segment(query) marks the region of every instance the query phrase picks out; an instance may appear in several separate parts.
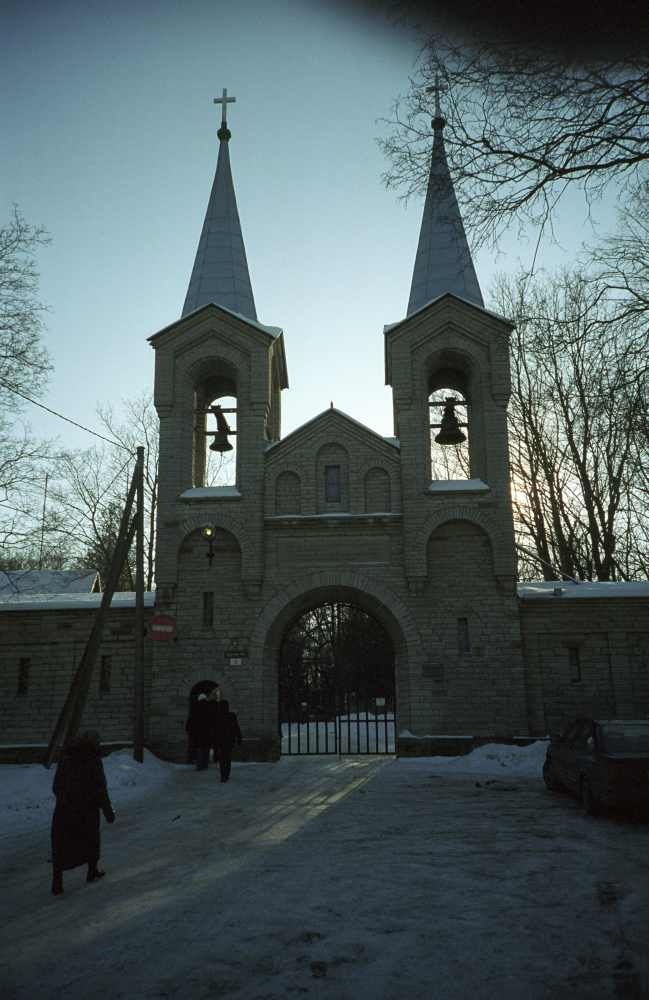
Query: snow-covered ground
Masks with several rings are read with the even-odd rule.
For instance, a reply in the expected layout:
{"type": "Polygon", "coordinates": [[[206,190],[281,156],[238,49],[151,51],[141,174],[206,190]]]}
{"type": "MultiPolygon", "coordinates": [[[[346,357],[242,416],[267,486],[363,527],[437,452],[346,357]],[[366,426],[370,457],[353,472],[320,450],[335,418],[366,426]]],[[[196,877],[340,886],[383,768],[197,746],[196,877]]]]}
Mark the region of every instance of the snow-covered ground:
{"type": "Polygon", "coordinates": [[[647,825],[619,817],[585,818],[573,798],[546,793],[539,775],[546,745],[541,741],[525,748],[487,745],[463,757],[400,759],[376,757],[290,757],[275,764],[235,765],[230,783],[221,785],[216,768],[205,772],[160,762],[149,754],[140,766],[123,750],[104,762],[117,820],[102,830],[105,879],[87,886],[82,868],[66,873],[63,897],[50,896],[49,833],[52,773],[39,766],[0,766],[0,927],[0,994],[3,1000],[138,1000],[142,998],[277,1000],[301,995],[339,1000],[595,1000],[648,997],[647,929],[649,925],[649,832],[647,825]]]}
{"type": "MultiPolygon", "coordinates": [[[[17,833],[50,825],[54,801],[51,789],[56,767],[48,770],[40,764],[30,765],[0,765],[0,860],[4,851],[10,851],[17,833]]],[[[424,758],[418,762],[434,773],[463,773],[488,777],[502,777],[504,773],[534,777],[540,775],[547,742],[540,740],[526,748],[490,744],[463,756],[424,758]]],[[[177,771],[192,770],[185,765],[165,763],[145,749],[143,765],[134,761],[131,750],[122,750],[111,754],[103,760],[110,795],[115,809],[155,791],[177,771]]],[[[292,751],[297,750],[298,728],[302,752],[315,751],[315,725],[293,724],[292,751]]],[[[288,724],[284,724],[282,747],[288,749],[288,724]]],[[[323,724],[319,724],[319,744],[324,750],[325,742],[323,724]]],[[[372,736],[374,725],[369,725],[371,750],[376,748],[372,736]]],[[[346,737],[346,715],[340,727],[346,737]]],[[[333,746],[335,735],[329,731],[329,745],[333,746]]],[[[382,737],[379,733],[380,750],[384,750],[382,737]]],[[[393,724],[390,728],[390,739],[394,739],[393,724]]]]}

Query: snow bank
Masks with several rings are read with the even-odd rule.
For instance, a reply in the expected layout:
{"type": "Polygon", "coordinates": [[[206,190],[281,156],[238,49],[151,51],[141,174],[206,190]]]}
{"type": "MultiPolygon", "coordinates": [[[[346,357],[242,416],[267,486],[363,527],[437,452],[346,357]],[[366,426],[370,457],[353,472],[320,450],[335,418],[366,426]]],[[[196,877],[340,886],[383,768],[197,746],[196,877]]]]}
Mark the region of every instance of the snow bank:
{"type": "MultiPolygon", "coordinates": [[[[50,823],[55,800],[51,790],[56,770],[55,766],[48,770],[41,764],[28,765],[0,765],[0,827],[3,837],[7,834],[14,834],[50,823]]],[[[144,761],[141,765],[133,759],[132,750],[122,750],[111,754],[103,760],[110,797],[116,810],[122,805],[140,797],[162,785],[175,768],[185,766],[171,764],[161,761],[148,751],[144,750],[144,761]]]]}
{"type": "Polygon", "coordinates": [[[541,739],[527,746],[516,746],[501,744],[486,744],[464,755],[458,756],[439,756],[424,758],[409,758],[408,762],[440,774],[465,774],[473,776],[478,775],[494,777],[516,776],[525,777],[540,777],[548,743],[548,739],[541,739]]]}

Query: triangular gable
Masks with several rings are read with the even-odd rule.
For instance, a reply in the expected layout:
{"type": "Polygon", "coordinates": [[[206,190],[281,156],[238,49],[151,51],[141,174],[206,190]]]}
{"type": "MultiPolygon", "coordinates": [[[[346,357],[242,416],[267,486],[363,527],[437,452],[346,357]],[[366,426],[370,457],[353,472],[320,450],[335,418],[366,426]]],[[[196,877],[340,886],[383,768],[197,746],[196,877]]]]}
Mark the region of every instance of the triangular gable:
{"type": "Polygon", "coordinates": [[[394,323],[385,325],[384,334],[385,383],[391,386],[392,380],[389,342],[393,340],[424,323],[428,317],[432,317],[436,312],[441,311],[450,305],[458,305],[474,316],[478,315],[487,321],[491,327],[499,326],[505,334],[509,335],[515,324],[499,314],[467,300],[451,292],[446,292],[410,315],[394,323]]]}
{"type": "Polygon", "coordinates": [[[262,334],[266,343],[273,343],[274,364],[277,366],[280,388],[288,388],[288,377],[283,332],[281,328],[261,324],[216,303],[209,303],[195,310],[191,313],[170,324],[147,338],[152,347],[156,349],[161,347],[169,340],[173,341],[183,335],[184,331],[195,329],[202,319],[214,312],[216,319],[222,313],[228,321],[234,320],[248,329],[257,337],[262,334]]]}
{"type": "Polygon", "coordinates": [[[338,425],[343,432],[347,431],[351,437],[364,440],[371,449],[378,449],[390,460],[398,460],[399,454],[399,444],[394,437],[386,438],[337,408],[330,407],[297,428],[288,435],[279,441],[271,443],[266,450],[266,457],[273,460],[278,456],[284,457],[287,452],[300,445],[305,437],[312,437],[322,427],[326,428],[333,423],[338,425]]]}
{"type": "Polygon", "coordinates": [[[207,311],[215,309],[224,313],[229,317],[233,317],[240,322],[245,324],[255,330],[264,333],[272,339],[277,339],[283,335],[282,328],[264,325],[213,301],[203,305],[151,335],[147,339],[152,345],[169,332],[181,329],[185,326],[191,326],[198,316],[207,311]]]}
{"type": "Polygon", "coordinates": [[[386,336],[394,331],[420,319],[427,310],[434,311],[439,308],[441,304],[449,300],[456,302],[480,314],[496,320],[505,325],[509,329],[513,329],[515,325],[512,321],[493,311],[468,300],[451,292],[446,292],[427,303],[411,314],[396,322],[385,325],[383,329],[386,336]]]}

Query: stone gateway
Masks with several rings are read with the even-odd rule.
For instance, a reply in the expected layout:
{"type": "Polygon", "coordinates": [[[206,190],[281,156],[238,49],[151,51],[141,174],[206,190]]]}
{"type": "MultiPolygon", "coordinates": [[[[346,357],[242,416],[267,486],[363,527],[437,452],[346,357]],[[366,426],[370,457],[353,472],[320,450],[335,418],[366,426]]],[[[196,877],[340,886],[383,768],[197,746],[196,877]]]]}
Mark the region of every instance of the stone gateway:
{"type": "MultiPolygon", "coordinates": [[[[479,741],[543,736],[563,715],[579,710],[616,715],[646,715],[649,692],[649,584],[517,584],[507,433],[510,322],[485,309],[449,174],[440,113],[433,120],[433,156],[407,315],[384,329],[385,380],[392,390],[395,435],[386,438],[332,406],[283,438],[281,434],[281,395],[289,386],[284,332],[257,319],[231,173],[225,90],[217,169],[182,316],[149,339],[155,354],[155,405],[161,422],[156,584],[147,613],[175,630],[170,641],[146,641],[146,746],[166,759],[185,760],[189,693],[218,684],[239,717],[247,759],[272,759],[287,750],[289,726],[321,725],[328,753],[331,723],[335,750],[362,750],[360,734],[344,743],[342,729],[362,717],[385,730],[373,749],[420,754],[479,741]],[[445,441],[460,445],[464,465],[449,478],[445,441]]],[[[47,742],[90,627],[93,603],[51,594],[49,600],[21,594],[0,604],[3,669],[0,708],[4,743],[13,747],[47,742]]],[[[98,727],[104,739],[127,740],[132,732],[132,601],[125,595],[115,602],[83,723],[98,727]]]]}

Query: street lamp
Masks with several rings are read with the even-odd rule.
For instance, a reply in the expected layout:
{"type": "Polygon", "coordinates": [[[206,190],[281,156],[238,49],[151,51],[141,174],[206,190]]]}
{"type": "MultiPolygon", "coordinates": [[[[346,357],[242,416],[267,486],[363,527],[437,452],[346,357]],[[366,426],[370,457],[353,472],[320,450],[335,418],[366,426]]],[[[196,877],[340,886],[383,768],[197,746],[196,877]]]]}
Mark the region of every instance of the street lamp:
{"type": "Polygon", "coordinates": [[[202,535],[208,543],[208,548],[207,557],[210,567],[215,555],[213,545],[214,544],[215,530],[213,526],[207,525],[200,530],[202,535]]]}

